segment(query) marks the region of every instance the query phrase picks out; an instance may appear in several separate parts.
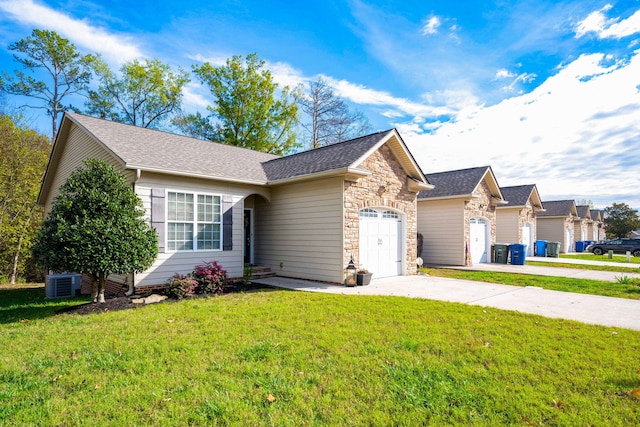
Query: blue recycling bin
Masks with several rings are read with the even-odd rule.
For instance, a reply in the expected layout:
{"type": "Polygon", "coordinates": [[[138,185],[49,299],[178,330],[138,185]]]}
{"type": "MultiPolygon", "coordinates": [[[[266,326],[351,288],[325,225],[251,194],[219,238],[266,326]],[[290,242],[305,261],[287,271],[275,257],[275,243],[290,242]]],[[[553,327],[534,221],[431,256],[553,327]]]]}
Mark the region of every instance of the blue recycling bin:
{"type": "Polygon", "coordinates": [[[585,242],[583,241],[576,241],[575,244],[575,248],[576,252],[584,252],[585,244],[585,242]]]}
{"type": "Polygon", "coordinates": [[[537,240],[535,243],[535,256],[546,257],[547,249],[547,245],[548,241],[546,240],[537,240]]]}
{"type": "Polygon", "coordinates": [[[511,264],[516,265],[524,265],[526,256],[526,245],[522,244],[511,244],[509,247],[511,260],[511,264]]]}

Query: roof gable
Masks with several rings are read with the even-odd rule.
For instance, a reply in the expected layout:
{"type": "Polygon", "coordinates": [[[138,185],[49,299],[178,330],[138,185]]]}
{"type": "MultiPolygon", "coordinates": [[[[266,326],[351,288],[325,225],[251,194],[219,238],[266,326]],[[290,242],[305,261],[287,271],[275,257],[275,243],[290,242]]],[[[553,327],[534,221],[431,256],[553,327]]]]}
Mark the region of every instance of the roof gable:
{"type": "Polygon", "coordinates": [[[593,220],[596,221],[602,221],[602,210],[592,209],[590,211],[590,215],[593,220]]]}
{"type": "Polygon", "coordinates": [[[490,166],[479,167],[429,174],[426,175],[428,182],[436,187],[432,190],[426,191],[421,191],[418,195],[418,199],[424,199],[447,198],[468,196],[471,197],[483,180],[487,183],[493,197],[500,200],[504,199],[492,170],[490,166]]]}
{"type": "Polygon", "coordinates": [[[508,205],[499,206],[500,209],[508,208],[521,207],[526,206],[528,202],[535,208],[539,210],[543,209],[543,207],[537,188],[535,184],[528,185],[524,185],[505,187],[501,187],[500,189],[504,198],[508,203],[508,205]]]}
{"type": "Polygon", "coordinates": [[[578,205],[580,206],[576,206],[577,213],[580,218],[585,219],[591,219],[591,217],[590,210],[588,205],[578,205]]]}
{"type": "Polygon", "coordinates": [[[558,201],[543,201],[543,205],[546,211],[538,213],[537,217],[566,217],[577,216],[577,212],[575,202],[572,200],[562,200],[558,201]]]}
{"type": "Polygon", "coordinates": [[[379,132],[338,143],[294,154],[268,161],[262,164],[270,184],[332,172],[367,175],[371,172],[359,169],[362,162],[384,144],[389,144],[392,151],[403,167],[409,177],[426,185],[429,183],[410,153],[396,130],[392,129],[385,131],[379,132]]]}

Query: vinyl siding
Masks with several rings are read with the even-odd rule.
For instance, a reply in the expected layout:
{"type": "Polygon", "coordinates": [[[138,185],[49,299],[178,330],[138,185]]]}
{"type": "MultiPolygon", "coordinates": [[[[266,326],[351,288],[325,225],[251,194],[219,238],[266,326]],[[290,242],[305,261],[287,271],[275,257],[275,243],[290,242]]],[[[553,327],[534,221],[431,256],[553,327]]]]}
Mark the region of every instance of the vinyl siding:
{"type": "Polygon", "coordinates": [[[343,243],[342,224],[343,211],[342,194],[343,182],[341,178],[335,178],[272,188],[270,204],[257,197],[255,203],[255,226],[254,231],[255,261],[257,265],[270,267],[277,275],[339,283],[343,281],[342,250],[343,243]]]}
{"type": "Polygon", "coordinates": [[[65,145],[57,164],[56,171],[52,184],[51,189],[45,202],[45,213],[49,212],[54,200],[58,193],[58,188],[63,185],[73,172],[82,166],[85,159],[95,158],[104,160],[114,166],[119,172],[123,172],[131,183],[134,175],[133,171],[125,171],[120,160],[116,158],[113,154],[75,125],[72,125],[65,145]]]}
{"type": "Polygon", "coordinates": [[[560,252],[565,252],[566,244],[566,229],[565,231],[566,223],[565,218],[551,218],[537,217],[537,240],[545,240],[560,243],[560,252]]]}
{"type": "Polygon", "coordinates": [[[210,261],[216,261],[227,271],[228,277],[233,278],[242,277],[244,264],[243,254],[244,216],[244,199],[257,191],[265,191],[249,185],[233,184],[186,178],[165,176],[157,174],[143,174],[135,187],[137,195],[142,199],[145,210],[145,217],[149,220],[151,216],[151,188],[163,188],[168,191],[179,191],[211,194],[231,197],[233,204],[232,212],[233,220],[232,232],[233,238],[233,246],[232,250],[170,252],[160,253],[157,259],[151,268],[143,272],[136,274],[136,286],[143,286],[164,284],[174,273],[187,274],[193,271],[195,265],[210,261]]]}
{"type": "Polygon", "coordinates": [[[520,230],[521,226],[519,214],[520,209],[496,209],[496,243],[503,243],[507,244],[520,242],[520,230]]]}
{"type": "Polygon", "coordinates": [[[417,226],[418,230],[423,236],[423,244],[422,257],[425,264],[448,265],[464,265],[465,261],[464,256],[465,251],[464,246],[464,202],[458,198],[453,200],[429,201],[418,201],[417,226]]]}

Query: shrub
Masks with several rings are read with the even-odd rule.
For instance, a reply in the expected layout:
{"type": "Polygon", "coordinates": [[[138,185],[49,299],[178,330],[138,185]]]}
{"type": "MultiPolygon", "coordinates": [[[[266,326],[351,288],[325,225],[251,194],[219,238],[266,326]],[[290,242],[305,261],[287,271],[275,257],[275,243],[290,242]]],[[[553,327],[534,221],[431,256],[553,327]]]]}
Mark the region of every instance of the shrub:
{"type": "Polygon", "coordinates": [[[178,299],[182,299],[191,296],[195,293],[198,283],[195,279],[190,276],[183,276],[177,273],[169,279],[168,284],[169,285],[168,292],[168,296],[178,299]]]}
{"type": "Polygon", "coordinates": [[[197,265],[193,271],[192,276],[197,282],[197,286],[194,292],[201,294],[217,293],[218,294],[222,293],[227,281],[227,273],[215,260],[201,265],[197,265]]]}

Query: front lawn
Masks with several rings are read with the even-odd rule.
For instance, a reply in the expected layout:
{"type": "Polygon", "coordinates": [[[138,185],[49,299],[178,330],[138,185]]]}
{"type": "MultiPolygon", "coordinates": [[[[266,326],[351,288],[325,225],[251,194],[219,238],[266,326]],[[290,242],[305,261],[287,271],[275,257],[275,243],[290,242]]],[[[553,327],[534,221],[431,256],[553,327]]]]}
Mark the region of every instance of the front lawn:
{"type": "Polygon", "coordinates": [[[569,268],[589,270],[604,271],[610,271],[624,273],[639,273],[640,269],[632,267],[625,267],[622,263],[618,266],[608,265],[577,264],[576,263],[548,262],[533,260],[527,260],[525,264],[529,265],[550,267],[565,268],[569,268]]]}
{"type": "Polygon", "coordinates": [[[0,425],[99,425],[103,426],[152,425],[361,426],[467,425],[472,426],[520,425],[591,425],[622,426],[635,425],[640,417],[640,331],[595,326],[488,308],[411,298],[352,296],[280,291],[248,293],[154,305],[138,309],[83,316],[54,313],[55,307],[79,303],[74,300],[43,302],[44,290],[8,290],[0,285],[0,425]]]}
{"type": "MultiPolygon", "coordinates": [[[[589,252],[585,252],[583,253],[577,253],[568,255],[566,254],[560,254],[558,258],[577,259],[595,261],[627,263],[626,256],[627,255],[615,254],[614,253],[611,259],[609,259],[608,254],[600,255],[595,255],[589,252]]],[[[640,263],[640,258],[635,257],[631,256],[631,263],[640,263]]]]}
{"type": "MultiPolygon", "coordinates": [[[[517,286],[534,286],[550,290],[581,293],[631,299],[640,299],[640,284],[637,279],[631,279],[629,283],[622,283],[551,276],[539,276],[527,274],[508,273],[489,271],[475,271],[441,268],[426,268],[422,271],[434,276],[503,284],[517,286]]],[[[620,273],[620,278],[624,277],[624,273],[620,273]]]]}

